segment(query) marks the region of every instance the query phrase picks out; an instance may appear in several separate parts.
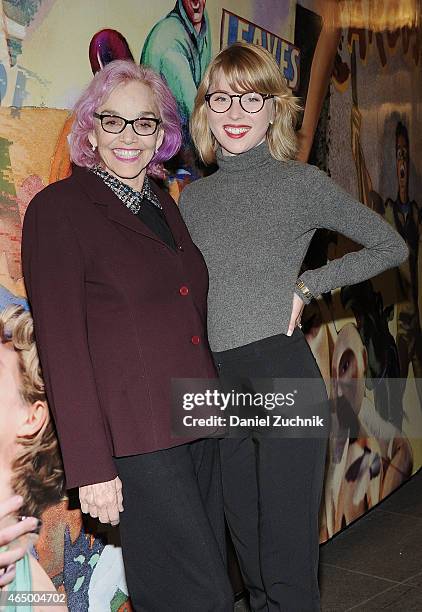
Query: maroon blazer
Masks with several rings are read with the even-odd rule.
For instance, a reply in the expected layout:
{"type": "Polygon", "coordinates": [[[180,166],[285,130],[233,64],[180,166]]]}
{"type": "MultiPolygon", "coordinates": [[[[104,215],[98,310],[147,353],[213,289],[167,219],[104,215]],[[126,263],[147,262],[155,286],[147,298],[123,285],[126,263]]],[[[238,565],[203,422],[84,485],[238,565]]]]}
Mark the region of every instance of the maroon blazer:
{"type": "Polygon", "coordinates": [[[171,437],[170,422],[171,378],[206,378],[216,376],[206,337],[206,307],[208,276],[204,259],[193,243],[173,199],[152,182],[152,187],[159,197],[177,245],[176,251],[165,244],[121,202],[99,177],[83,168],[73,166],[73,176],[49,186],[36,195],[28,207],[23,224],[22,257],[25,282],[34,318],[35,334],[49,403],[56,425],[64,462],[67,488],[111,480],[117,475],[112,457],[149,452],[182,444],[189,440],[171,437]]]}

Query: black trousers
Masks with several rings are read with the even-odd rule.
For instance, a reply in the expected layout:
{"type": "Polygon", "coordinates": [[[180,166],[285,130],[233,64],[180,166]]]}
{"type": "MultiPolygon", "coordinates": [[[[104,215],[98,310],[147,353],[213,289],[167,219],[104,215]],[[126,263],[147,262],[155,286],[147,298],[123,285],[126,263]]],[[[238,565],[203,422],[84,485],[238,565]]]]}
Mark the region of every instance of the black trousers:
{"type": "Polygon", "coordinates": [[[134,609],[139,612],[233,612],[233,592],[227,575],[224,516],[222,497],[218,441],[209,438],[188,444],[155,452],[114,459],[123,487],[123,511],[120,516],[120,529],[123,558],[128,589],[134,609]]]}
{"type": "MultiPolygon", "coordinates": [[[[318,518],[324,473],[327,437],[299,438],[268,437],[258,430],[251,430],[237,437],[221,439],[220,447],[225,513],[238,558],[245,585],[249,592],[251,609],[255,611],[312,612],[320,609],[318,578],[319,540],[318,518]]],[[[329,407],[324,381],[302,332],[297,328],[291,337],[282,334],[227,351],[213,354],[224,388],[232,387],[235,382],[248,380],[247,386],[253,389],[254,381],[250,378],[316,378],[317,391],[322,399],[319,409],[321,418],[329,419],[329,407]]]]}

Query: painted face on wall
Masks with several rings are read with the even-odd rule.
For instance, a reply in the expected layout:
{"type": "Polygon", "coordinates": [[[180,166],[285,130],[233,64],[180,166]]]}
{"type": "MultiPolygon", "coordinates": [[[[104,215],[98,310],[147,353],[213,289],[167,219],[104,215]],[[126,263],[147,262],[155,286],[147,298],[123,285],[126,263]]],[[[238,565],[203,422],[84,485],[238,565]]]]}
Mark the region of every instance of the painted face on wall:
{"type": "Polygon", "coordinates": [[[365,393],[365,374],[367,363],[367,354],[356,326],[351,323],[347,323],[340,331],[335,344],[332,360],[332,373],[333,395],[338,409],[345,400],[356,415],[359,413],[365,393]]]}
{"type": "MultiPolygon", "coordinates": [[[[126,125],[123,131],[117,134],[107,132],[102,128],[100,119],[95,118],[94,130],[90,133],[89,138],[90,143],[98,148],[101,164],[107,171],[135,189],[141,189],[143,184],[147,166],[162,143],[164,134],[159,125],[154,134],[145,136],[138,135],[131,125],[126,125]]],[[[96,113],[103,115],[116,116],[131,120],[142,117],[148,120],[148,118],[159,119],[159,115],[151,89],[146,85],[138,81],[132,81],[115,88],[104,102],[96,109],[96,113]]]]}
{"type": "Polygon", "coordinates": [[[409,162],[409,151],[407,142],[405,137],[400,134],[397,139],[396,152],[396,165],[399,188],[406,191],[406,199],[407,197],[408,180],[409,162]]]}
{"type": "Polygon", "coordinates": [[[48,417],[48,409],[45,402],[38,401],[31,405],[25,402],[20,391],[22,383],[18,355],[11,345],[0,343],[0,388],[1,392],[0,413],[0,500],[4,499],[13,492],[9,488],[9,480],[10,470],[18,448],[17,444],[20,437],[28,439],[37,434],[45,424],[48,417]]]}
{"type": "Polygon", "coordinates": [[[19,418],[24,410],[24,404],[19,392],[20,379],[19,378],[19,368],[17,354],[5,344],[0,344],[0,379],[1,389],[0,422],[0,472],[3,467],[3,458],[9,465],[10,461],[10,457],[14,455],[13,449],[19,422],[19,418]]]}
{"type": "Polygon", "coordinates": [[[182,0],[182,3],[188,17],[194,27],[196,26],[199,27],[202,22],[203,14],[206,2],[206,0],[182,0]]]}
{"type": "MultiPolygon", "coordinates": [[[[235,155],[246,152],[264,141],[269,126],[274,114],[274,105],[272,99],[266,100],[261,110],[254,113],[246,112],[240,104],[239,98],[233,98],[231,106],[226,112],[219,113],[212,110],[207,103],[206,109],[209,126],[215,138],[222,148],[223,154],[228,155],[235,155]]],[[[240,94],[230,87],[224,74],[220,72],[211,84],[208,93],[221,92],[233,95],[240,94]]]]}

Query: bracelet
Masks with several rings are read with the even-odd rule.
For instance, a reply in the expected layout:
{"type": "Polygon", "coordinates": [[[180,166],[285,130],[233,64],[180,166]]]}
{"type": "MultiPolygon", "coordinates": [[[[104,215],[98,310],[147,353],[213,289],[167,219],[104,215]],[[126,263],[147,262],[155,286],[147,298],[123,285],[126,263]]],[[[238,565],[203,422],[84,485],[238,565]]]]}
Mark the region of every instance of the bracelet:
{"type": "Polygon", "coordinates": [[[304,283],[302,279],[297,279],[295,285],[308,300],[312,300],[314,296],[313,295],[309,289],[304,283]]]}

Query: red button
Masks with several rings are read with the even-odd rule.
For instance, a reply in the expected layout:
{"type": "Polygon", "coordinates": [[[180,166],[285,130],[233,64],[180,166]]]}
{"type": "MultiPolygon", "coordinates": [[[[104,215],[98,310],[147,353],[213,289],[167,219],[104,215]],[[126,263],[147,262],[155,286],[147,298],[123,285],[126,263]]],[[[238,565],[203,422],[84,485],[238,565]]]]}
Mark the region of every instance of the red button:
{"type": "Polygon", "coordinates": [[[191,340],[192,344],[196,345],[200,344],[200,337],[196,335],[192,336],[191,340]]]}
{"type": "Polygon", "coordinates": [[[187,296],[189,294],[189,290],[188,287],[184,286],[181,286],[179,290],[180,295],[185,296],[187,296]]]}

